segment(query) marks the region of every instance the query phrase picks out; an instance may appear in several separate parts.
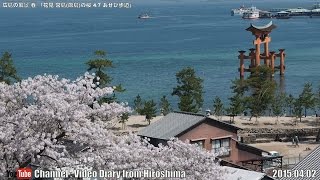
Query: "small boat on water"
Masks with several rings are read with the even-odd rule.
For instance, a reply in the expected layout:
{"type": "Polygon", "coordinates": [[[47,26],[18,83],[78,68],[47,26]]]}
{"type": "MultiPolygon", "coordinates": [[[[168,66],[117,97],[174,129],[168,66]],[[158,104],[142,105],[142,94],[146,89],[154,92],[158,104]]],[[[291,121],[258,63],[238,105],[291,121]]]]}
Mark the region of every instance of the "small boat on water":
{"type": "Polygon", "coordinates": [[[259,18],[263,19],[268,18],[272,18],[272,13],[268,11],[259,11],[259,18]]]}
{"type": "Polygon", "coordinates": [[[316,3],[316,5],[315,3],[310,11],[310,16],[311,18],[317,16],[317,17],[320,16],[320,3],[316,3]]]}
{"type": "Polygon", "coordinates": [[[310,11],[312,11],[304,8],[299,7],[297,8],[291,9],[287,9],[286,12],[291,13],[288,15],[293,16],[305,16],[310,15],[310,11]]]}
{"type": "Polygon", "coordinates": [[[277,12],[277,13],[274,17],[278,19],[287,19],[291,18],[290,13],[289,13],[285,11],[279,11],[281,12],[277,12]]]}
{"type": "Polygon", "coordinates": [[[249,7],[245,7],[243,4],[240,8],[232,9],[231,12],[231,16],[238,15],[243,16],[244,13],[251,11],[254,9],[255,9],[257,8],[253,6],[249,7]]]}
{"type": "Polygon", "coordinates": [[[231,9],[231,16],[238,15],[244,15],[242,14],[247,11],[245,10],[249,8],[245,8],[245,6],[243,5],[241,6],[239,7],[241,8],[231,9]]]}
{"type": "Polygon", "coordinates": [[[137,17],[140,19],[147,19],[152,18],[147,14],[141,14],[137,17]]]}
{"type": "Polygon", "coordinates": [[[315,16],[319,16],[320,18],[320,8],[316,9],[312,9],[310,13],[310,16],[311,18],[315,16]]]}
{"type": "Polygon", "coordinates": [[[285,11],[289,9],[290,8],[273,8],[269,10],[269,12],[276,13],[281,11],[285,11]]]}
{"type": "Polygon", "coordinates": [[[260,16],[260,10],[259,10],[254,7],[252,7],[251,10],[250,10],[247,12],[243,13],[243,14],[242,18],[245,19],[258,19],[260,16]]]}

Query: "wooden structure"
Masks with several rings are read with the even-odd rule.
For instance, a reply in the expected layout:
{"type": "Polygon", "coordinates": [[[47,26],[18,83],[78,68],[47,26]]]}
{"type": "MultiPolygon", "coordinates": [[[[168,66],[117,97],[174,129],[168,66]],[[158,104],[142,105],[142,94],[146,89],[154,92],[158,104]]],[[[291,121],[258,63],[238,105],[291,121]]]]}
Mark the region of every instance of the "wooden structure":
{"type": "Polygon", "coordinates": [[[239,70],[240,74],[240,78],[244,77],[245,72],[251,72],[251,69],[260,66],[261,60],[261,59],[264,60],[264,65],[271,68],[272,70],[272,75],[274,75],[275,68],[280,70],[280,75],[282,76],[284,75],[285,67],[284,61],[285,59],[285,49],[279,49],[279,54],[274,51],[270,51],[269,48],[269,44],[271,41],[271,37],[269,36],[271,32],[276,26],[271,22],[266,25],[262,26],[256,26],[252,24],[251,25],[250,27],[245,30],[252,32],[252,35],[254,35],[255,39],[252,44],[255,45],[255,48],[248,49],[250,50],[249,55],[245,55],[245,51],[242,50],[238,52],[240,53],[238,57],[240,61],[240,65],[239,70]],[[250,60],[250,64],[248,68],[245,67],[245,61],[246,59],[250,60]],[[280,60],[279,66],[275,65],[275,61],[278,56],[280,60]],[[263,52],[261,54],[261,44],[265,45],[264,46],[263,52]]]}
{"type": "Polygon", "coordinates": [[[209,117],[201,114],[190,113],[186,112],[171,112],[156,122],[144,128],[137,133],[141,137],[150,139],[149,143],[159,147],[160,143],[167,146],[167,142],[173,137],[177,138],[183,142],[187,142],[193,144],[198,144],[198,146],[208,151],[212,151],[220,154],[216,157],[227,162],[238,165],[243,161],[263,158],[263,154],[268,154],[268,152],[258,148],[242,143],[241,137],[239,137],[237,133],[241,128],[232,125],[209,117]]]}
{"type": "Polygon", "coordinates": [[[263,172],[264,170],[264,168],[278,168],[282,169],[283,162],[282,160],[283,156],[276,156],[274,157],[265,157],[257,159],[253,159],[242,161],[241,162],[243,167],[244,167],[258,171],[263,172]]]}

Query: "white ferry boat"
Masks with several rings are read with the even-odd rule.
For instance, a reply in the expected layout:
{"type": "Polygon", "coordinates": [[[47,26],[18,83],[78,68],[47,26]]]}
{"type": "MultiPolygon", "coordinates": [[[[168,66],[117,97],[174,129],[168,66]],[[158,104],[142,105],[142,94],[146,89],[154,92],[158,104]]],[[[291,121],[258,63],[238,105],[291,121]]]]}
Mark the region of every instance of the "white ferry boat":
{"type": "Polygon", "coordinates": [[[243,13],[243,14],[242,18],[245,19],[257,19],[261,16],[260,15],[259,11],[260,12],[258,9],[254,8],[255,9],[251,9],[250,11],[243,13]]]}
{"type": "Polygon", "coordinates": [[[277,12],[277,13],[274,17],[278,19],[287,19],[291,18],[290,13],[289,13],[285,11],[279,11],[281,12],[277,12]]]}
{"type": "Polygon", "coordinates": [[[232,16],[237,15],[243,15],[243,13],[247,11],[248,8],[244,8],[246,7],[243,5],[241,6],[239,7],[241,8],[231,9],[231,14],[232,16]]]}
{"type": "Polygon", "coordinates": [[[319,16],[320,16],[320,8],[316,9],[312,9],[310,13],[310,17],[319,16]]]}
{"type": "Polygon", "coordinates": [[[244,13],[251,11],[254,9],[258,9],[257,8],[253,6],[249,7],[241,6],[240,8],[234,9],[231,10],[231,14],[232,16],[237,15],[243,16],[244,13]]]}
{"type": "Polygon", "coordinates": [[[152,18],[147,14],[142,14],[137,17],[140,19],[147,19],[152,18]]]}
{"type": "Polygon", "coordinates": [[[290,13],[290,16],[305,16],[310,14],[311,10],[305,9],[306,8],[297,7],[299,8],[287,9],[286,12],[290,13]]]}

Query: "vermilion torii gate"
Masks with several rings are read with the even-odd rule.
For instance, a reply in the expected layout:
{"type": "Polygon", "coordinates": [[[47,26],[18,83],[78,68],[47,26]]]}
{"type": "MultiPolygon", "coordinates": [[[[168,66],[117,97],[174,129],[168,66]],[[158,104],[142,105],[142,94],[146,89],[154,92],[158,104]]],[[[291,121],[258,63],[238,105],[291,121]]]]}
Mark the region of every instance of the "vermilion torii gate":
{"type": "Polygon", "coordinates": [[[245,72],[251,72],[251,68],[255,67],[260,66],[260,62],[262,58],[264,61],[264,65],[271,68],[272,70],[272,75],[274,75],[274,70],[279,68],[280,72],[281,77],[282,76],[284,75],[285,67],[284,61],[285,55],[284,49],[279,49],[279,53],[277,53],[273,51],[269,52],[269,43],[271,42],[271,38],[269,35],[274,28],[276,28],[276,26],[271,22],[266,25],[262,26],[256,26],[252,24],[251,25],[250,27],[245,30],[252,32],[252,33],[255,37],[255,40],[253,41],[253,45],[255,45],[255,48],[251,48],[248,56],[245,55],[245,51],[242,50],[238,52],[240,53],[238,57],[240,61],[240,66],[239,70],[240,74],[240,78],[243,78],[245,72]],[[245,68],[245,65],[244,60],[249,58],[250,62],[249,68],[245,68]],[[275,63],[276,57],[280,57],[280,65],[276,67],[275,63]],[[264,44],[264,51],[265,52],[261,53],[261,47],[260,49],[261,44],[264,44]]]}

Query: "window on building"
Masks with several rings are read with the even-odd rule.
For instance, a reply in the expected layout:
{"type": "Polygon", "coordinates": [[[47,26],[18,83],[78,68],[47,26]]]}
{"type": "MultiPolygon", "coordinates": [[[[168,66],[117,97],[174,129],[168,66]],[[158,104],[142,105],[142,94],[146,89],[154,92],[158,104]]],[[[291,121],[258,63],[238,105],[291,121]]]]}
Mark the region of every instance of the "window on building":
{"type": "Polygon", "coordinates": [[[192,144],[197,144],[199,147],[204,148],[204,140],[196,140],[194,141],[189,142],[192,144]]]}
{"type": "Polygon", "coordinates": [[[230,138],[224,138],[222,139],[218,139],[212,140],[212,150],[214,150],[214,152],[219,154],[219,156],[229,156],[230,154],[230,138]]]}

